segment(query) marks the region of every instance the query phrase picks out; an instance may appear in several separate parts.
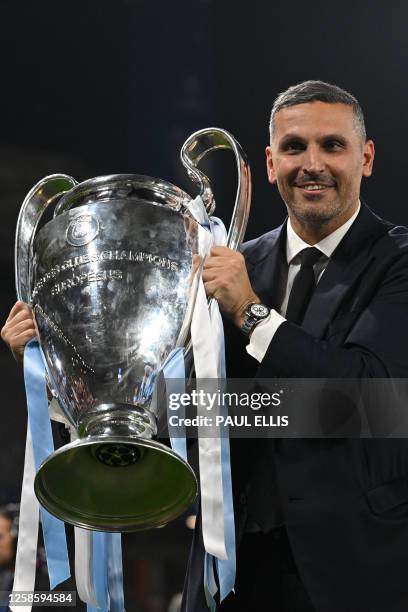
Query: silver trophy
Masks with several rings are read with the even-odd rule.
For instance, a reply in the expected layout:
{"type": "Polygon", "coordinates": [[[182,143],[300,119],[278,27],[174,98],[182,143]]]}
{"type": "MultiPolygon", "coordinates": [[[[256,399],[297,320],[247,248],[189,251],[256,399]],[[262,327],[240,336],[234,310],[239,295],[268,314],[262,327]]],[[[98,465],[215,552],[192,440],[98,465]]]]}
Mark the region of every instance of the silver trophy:
{"type": "Polygon", "coordinates": [[[202,205],[179,188],[163,180],[137,175],[114,175],[94,178],[81,183],[66,175],[54,175],[44,178],[28,194],[21,208],[16,231],[16,281],[18,298],[32,305],[41,347],[46,361],[48,386],[77,439],[53,453],[40,467],[35,480],[35,492],[41,504],[51,513],[69,523],[89,529],[124,532],[163,526],[186,510],[196,496],[197,484],[193,469],[177,454],[156,440],[158,409],[152,398],[158,373],[173,349],[188,346],[190,325],[202,263],[213,243],[209,218],[215,206],[208,178],[196,166],[209,151],[221,148],[234,150],[238,167],[238,188],[227,245],[235,249],[243,238],[249,213],[251,184],[249,167],[240,146],[228,132],[214,127],[195,132],[183,145],[181,159],[193,181],[199,185],[202,205]],[[54,209],[53,218],[44,224],[44,212],[54,209]]]}

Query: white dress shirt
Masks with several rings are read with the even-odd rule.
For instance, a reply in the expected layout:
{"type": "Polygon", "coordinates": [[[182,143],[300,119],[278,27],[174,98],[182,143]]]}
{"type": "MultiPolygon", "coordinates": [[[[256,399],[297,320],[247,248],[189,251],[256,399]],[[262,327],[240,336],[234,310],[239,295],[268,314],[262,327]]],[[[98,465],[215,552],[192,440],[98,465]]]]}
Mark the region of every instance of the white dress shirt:
{"type": "Polygon", "coordinates": [[[288,266],[288,273],[284,298],[280,307],[279,311],[272,309],[268,318],[257,325],[251,335],[250,342],[246,348],[247,352],[258,361],[261,362],[274,335],[281,324],[286,321],[285,317],[290,293],[293,285],[294,280],[301,266],[301,259],[300,252],[306,248],[313,246],[322,252],[322,256],[313,267],[316,279],[316,283],[318,283],[326,268],[332,254],[355,220],[360,210],[360,202],[358,208],[349,220],[319,242],[313,245],[308,244],[299,237],[294,230],[289,219],[287,223],[287,232],[286,255],[288,266]]]}

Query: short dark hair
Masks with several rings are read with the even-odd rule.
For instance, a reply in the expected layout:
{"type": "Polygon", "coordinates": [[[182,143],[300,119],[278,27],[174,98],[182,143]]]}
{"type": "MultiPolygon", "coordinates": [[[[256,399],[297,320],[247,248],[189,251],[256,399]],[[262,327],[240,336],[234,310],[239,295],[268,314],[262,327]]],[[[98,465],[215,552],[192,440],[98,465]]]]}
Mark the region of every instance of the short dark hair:
{"type": "Polygon", "coordinates": [[[360,134],[364,143],[367,138],[363,111],[357,99],[350,93],[336,85],[318,80],[309,80],[297,84],[280,93],[275,100],[272,108],[269,127],[271,138],[273,131],[275,114],[284,108],[315,101],[319,101],[331,104],[340,103],[351,106],[353,111],[355,124],[356,128],[360,134]]]}

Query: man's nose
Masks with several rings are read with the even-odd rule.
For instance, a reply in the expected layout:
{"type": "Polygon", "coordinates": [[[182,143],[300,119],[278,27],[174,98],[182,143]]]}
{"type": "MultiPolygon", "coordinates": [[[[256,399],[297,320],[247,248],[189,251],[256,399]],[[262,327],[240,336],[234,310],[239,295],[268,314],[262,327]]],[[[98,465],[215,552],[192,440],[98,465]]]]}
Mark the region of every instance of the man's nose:
{"type": "Polygon", "coordinates": [[[304,152],[302,163],[302,169],[305,174],[319,173],[323,172],[325,168],[325,164],[324,157],[319,147],[310,144],[304,152]]]}

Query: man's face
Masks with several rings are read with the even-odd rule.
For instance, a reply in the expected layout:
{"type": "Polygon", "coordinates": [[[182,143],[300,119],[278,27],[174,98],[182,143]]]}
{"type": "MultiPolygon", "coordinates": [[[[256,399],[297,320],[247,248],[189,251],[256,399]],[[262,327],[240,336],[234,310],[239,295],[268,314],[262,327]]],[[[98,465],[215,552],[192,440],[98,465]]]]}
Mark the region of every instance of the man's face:
{"type": "Polygon", "coordinates": [[[275,115],[274,130],[271,145],[266,148],[268,178],[270,183],[276,183],[282,198],[286,204],[292,223],[304,227],[310,225],[326,225],[333,231],[351,217],[358,205],[360,186],[362,176],[371,176],[374,153],[374,145],[372,141],[363,142],[354,121],[352,106],[338,103],[330,104],[317,101],[284,108],[275,115]]]}
{"type": "Polygon", "coordinates": [[[11,533],[11,521],[3,516],[0,516],[0,565],[3,565],[11,561],[13,557],[13,537],[11,533]]]}

